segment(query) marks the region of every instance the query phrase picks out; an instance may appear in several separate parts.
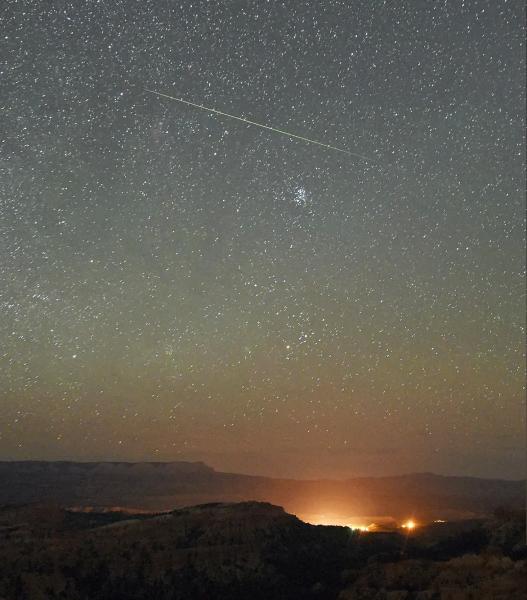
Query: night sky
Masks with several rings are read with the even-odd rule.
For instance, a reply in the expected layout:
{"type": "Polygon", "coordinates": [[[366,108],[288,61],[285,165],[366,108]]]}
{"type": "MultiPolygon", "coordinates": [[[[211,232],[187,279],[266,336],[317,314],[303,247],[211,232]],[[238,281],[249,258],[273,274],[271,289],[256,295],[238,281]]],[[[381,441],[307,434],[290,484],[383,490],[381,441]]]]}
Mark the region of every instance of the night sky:
{"type": "Polygon", "coordinates": [[[522,0],[410,1],[161,1],[145,0],[27,1],[3,0],[0,20],[0,459],[147,460],[203,460],[218,469],[298,478],[393,474],[416,471],[518,478],[525,472],[524,337],[524,10],[522,0]],[[288,131],[368,157],[363,160],[211,114],[144,91],[155,90],[288,131]]]}

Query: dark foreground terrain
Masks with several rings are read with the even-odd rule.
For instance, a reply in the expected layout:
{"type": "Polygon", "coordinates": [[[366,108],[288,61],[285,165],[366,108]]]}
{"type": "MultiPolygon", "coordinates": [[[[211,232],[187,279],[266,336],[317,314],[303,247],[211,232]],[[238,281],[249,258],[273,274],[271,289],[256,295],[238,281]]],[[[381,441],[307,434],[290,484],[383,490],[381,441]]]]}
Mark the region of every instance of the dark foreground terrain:
{"type": "Polygon", "coordinates": [[[500,510],[491,519],[435,524],[418,528],[409,535],[399,531],[384,533],[357,532],[345,527],[315,526],[306,523],[268,503],[247,502],[237,504],[209,504],[153,515],[112,512],[77,512],[51,506],[5,506],[0,509],[0,599],[7,600],[196,600],[348,599],[489,600],[527,597],[527,565],[524,541],[524,513],[500,510]]]}

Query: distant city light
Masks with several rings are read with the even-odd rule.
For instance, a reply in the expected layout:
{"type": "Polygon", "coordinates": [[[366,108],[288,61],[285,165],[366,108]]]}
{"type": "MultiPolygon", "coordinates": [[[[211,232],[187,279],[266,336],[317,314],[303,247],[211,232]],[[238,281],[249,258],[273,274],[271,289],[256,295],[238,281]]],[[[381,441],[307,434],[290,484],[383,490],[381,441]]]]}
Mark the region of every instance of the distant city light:
{"type": "Polygon", "coordinates": [[[361,531],[365,532],[369,531],[371,526],[357,525],[353,524],[349,524],[348,527],[352,530],[357,531],[361,531]]]}

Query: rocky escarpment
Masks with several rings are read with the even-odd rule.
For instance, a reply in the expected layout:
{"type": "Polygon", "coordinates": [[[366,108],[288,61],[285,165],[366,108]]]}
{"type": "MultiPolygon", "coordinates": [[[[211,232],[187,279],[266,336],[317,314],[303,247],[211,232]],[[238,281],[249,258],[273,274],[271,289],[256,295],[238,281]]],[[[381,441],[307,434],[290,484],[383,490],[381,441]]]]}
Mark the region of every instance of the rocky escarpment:
{"type": "Polygon", "coordinates": [[[346,527],[312,526],[285,512],[282,508],[265,503],[246,502],[237,504],[213,503],[153,515],[104,512],[73,512],[54,506],[14,506],[0,508],[0,598],[22,600],[202,600],[216,598],[223,600],[298,600],[331,600],[353,598],[432,598],[444,592],[461,599],[478,597],[498,598],[505,588],[509,597],[521,597],[526,566],[523,515],[499,511],[493,520],[430,525],[411,534],[355,532],[346,527]],[[485,589],[494,590],[498,596],[480,595],[485,589]],[[472,595],[463,595],[468,589],[472,595]]]}

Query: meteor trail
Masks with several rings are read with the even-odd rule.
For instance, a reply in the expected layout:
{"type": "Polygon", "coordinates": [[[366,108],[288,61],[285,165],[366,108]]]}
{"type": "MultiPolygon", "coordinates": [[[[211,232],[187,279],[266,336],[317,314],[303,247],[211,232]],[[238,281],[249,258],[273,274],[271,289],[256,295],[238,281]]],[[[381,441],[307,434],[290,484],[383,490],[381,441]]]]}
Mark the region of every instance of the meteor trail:
{"type": "Polygon", "coordinates": [[[177,101],[214,114],[231,118],[255,126],[269,130],[289,137],[298,139],[309,143],[318,145],[328,149],[336,151],[368,161],[373,160],[362,155],[339,148],[314,140],[285,131],[266,125],[255,122],[250,120],[201,105],[156,91],[145,89],[146,92],[177,101]]]}

